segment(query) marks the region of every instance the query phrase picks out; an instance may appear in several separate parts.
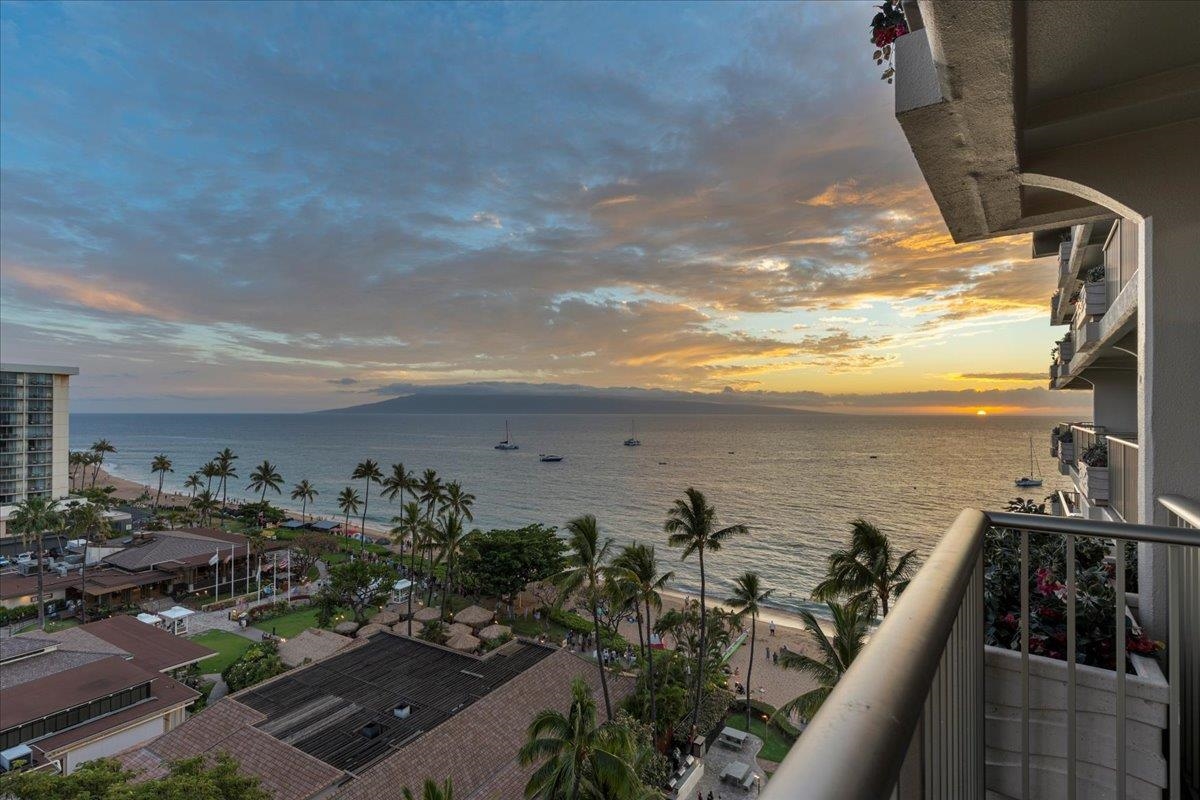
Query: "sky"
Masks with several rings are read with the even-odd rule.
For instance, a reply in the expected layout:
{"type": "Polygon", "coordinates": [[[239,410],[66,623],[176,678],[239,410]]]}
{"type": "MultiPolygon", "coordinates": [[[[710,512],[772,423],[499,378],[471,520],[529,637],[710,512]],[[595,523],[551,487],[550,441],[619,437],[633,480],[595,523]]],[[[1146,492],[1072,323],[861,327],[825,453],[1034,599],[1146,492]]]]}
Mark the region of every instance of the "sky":
{"type": "Polygon", "coordinates": [[[296,411],[351,405],[439,385],[547,384],[746,398],[847,411],[1045,413],[1081,406],[1087,396],[1046,390],[1053,264],[1030,261],[1028,236],[954,246],[893,116],[893,87],[880,80],[867,38],[871,3],[663,4],[72,4],[0,3],[0,351],[5,361],[79,365],[72,409],[97,412],[296,411]]]}

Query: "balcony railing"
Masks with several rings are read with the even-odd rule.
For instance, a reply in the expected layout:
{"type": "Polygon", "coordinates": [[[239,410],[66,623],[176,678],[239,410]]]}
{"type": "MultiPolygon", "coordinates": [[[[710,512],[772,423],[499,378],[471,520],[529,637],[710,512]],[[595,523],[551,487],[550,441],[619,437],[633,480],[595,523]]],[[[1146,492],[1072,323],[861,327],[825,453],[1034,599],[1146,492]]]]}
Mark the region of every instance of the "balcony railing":
{"type": "Polygon", "coordinates": [[[1109,507],[1119,515],[1122,520],[1128,523],[1139,523],[1139,486],[1138,443],[1133,436],[1108,434],[1106,438],[1108,444],[1109,494],[1109,507]]]}
{"type": "MultiPolygon", "coordinates": [[[[1200,610],[1200,534],[1178,527],[1133,525],[1048,516],[964,510],[822,706],[761,794],[769,800],[803,797],[818,800],[916,797],[981,799],[988,795],[1033,798],[1160,796],[1176,800],[1186,797],[1183,783],[1200,784],[1200,610]],[[1030,532],[1064,536],[1066,564],[1074,564],[1078,538],[1099,539],[1109,545],[1114,563],[1113,586],[1125,586],[1125,541],[1166,546],[1168,579],[1166,754],[1160,756],[1130,746],[1150,739],[1155,749],[1161,739],[1146,736],[1143,678],[1127,676],[1125,592],[1113,592],[1114,671],[1076,665],[1077,591],[1075,569],[1065,569],[1066,661],[1054,661],[1030,654],[1030,532]],[[1018,690],[1009,692],[1018,711],[1007,717],[991,705],[988,682],[995,673],[984,647],[984,537],[991,527],[1020,532],[1020,652],[996,650],[1019,663],[1018,690]],[[1112,686],[1112,704],[1094,703],[1094,684],[1102,678],[1112,686]],[[1045,680],[1046,664],[1053,665],[1062,680],[1045,680]],[[1162,768],[1154,784],[1145,763],[1162,768]]],[[[1163,505],[1189,524],[1200,528],[1200,505],[1181,498],[1164,498],[1163,505]]]]}

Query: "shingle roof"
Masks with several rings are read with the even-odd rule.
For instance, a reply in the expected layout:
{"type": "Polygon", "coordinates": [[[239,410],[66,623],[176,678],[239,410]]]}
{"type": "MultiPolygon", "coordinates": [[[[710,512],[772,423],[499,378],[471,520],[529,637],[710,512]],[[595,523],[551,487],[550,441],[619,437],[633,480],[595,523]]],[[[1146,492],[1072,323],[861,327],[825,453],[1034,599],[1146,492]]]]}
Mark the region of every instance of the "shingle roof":
{"type": "Polygon", "coordinates": [[[118,615],[82,626],[78,630],[86,632],[113,645],[132,655],[138,663],[146,669],[163,672],[215,655],[215,651],[160,628],[140,622],[132,615],[118,615]]]}

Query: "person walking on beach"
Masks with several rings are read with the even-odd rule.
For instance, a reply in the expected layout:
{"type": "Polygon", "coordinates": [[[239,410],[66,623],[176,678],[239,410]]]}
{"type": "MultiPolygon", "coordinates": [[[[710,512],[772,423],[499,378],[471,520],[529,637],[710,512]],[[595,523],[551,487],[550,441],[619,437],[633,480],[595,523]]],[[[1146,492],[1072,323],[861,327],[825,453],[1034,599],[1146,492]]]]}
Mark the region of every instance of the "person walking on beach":
{"type": "Polygon", "coordinates": [[[770,636],[775,636],[776,630],[775,622],[772,620],[769,624],[769,630],[770,636]]]}
{"type": "Polygon", "coordinates": [[[769,663],[771,660],[771,654],[769,646],[768,646],[764,648],[764,650],[766,659],[769,663]]]}

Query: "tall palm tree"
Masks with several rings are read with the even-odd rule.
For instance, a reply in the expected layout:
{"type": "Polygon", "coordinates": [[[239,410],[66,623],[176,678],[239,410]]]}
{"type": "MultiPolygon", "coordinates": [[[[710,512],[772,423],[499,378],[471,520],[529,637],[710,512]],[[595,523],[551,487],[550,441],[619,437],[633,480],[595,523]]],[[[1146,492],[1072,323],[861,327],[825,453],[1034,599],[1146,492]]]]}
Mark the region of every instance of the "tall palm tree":
{"type": "Polygon", "coordinates": [[[302,521],[307,521],[306,514],[306,507],[309,502],[314,502],[319,492],[311,482],[307,479],[303,479],[293,487],[290,496],[293,501],[298,500],[302,501],[302,521]]]}
{"type": "Polygon", "coordinates": [[[458,558],[470,533],[464,533],[462,522],[463,518],[456,512],[450,511],[440,516],[436,530],[438,541],[441,547],[441,558],[446,565],[446,577],[445,586],[442,593],[441,612],[444,619],[450,589],[453,584],[454,571],[458,558]]]}
{"type": "Polygon", "coordinates": [[[227,511],[227,488],[229,479],[238,477],[236,467],[233,462],[238,458],[229,447],[225,447],[217,456],[215,460],[217,469],[216,474],[220,481],[221,509],[223,518],[227,511]]]}
{"type": "Polygon", "coordinates": [[[869,624],[873,618],[869,606],[853,601],[847,603],[827,602],[833,622],[834,632],[832,638],[827,635],[811,612],[800,611],[804,626],[812,636],[820,652],[819,659],[788,650],[779,653],[780,666],[799,671],[816,679],[818,687],[799,696],[780,707],[777,713],[788,715],[795,712],[806,720],[811,720],[841,678],[864,647],[869,624]]]}
{"type": "Polygon", "coordinates": [[[157,511],[162,491],[166,472],[174,472],[172,460],[164,453],[161,453],[152,458],[151,473],[159,475],[158,486],[153,507],[154,514],[158,512],[157,511]]]}
{"type": "Polygon", "coordinates": [[[706,603],[706,577],[704,556],[706,551],[712,552],[719,551],[724,543],[734,536],[748,533],[747,525],[738,524],[716,529],[716,509],[708,503],[703,493],[690,486],[685,492],[686,498],[676,500],[669,512],[663,529],[669,534],[668,543],[671,547],[683,547],[682,560],[689,558],[693,553],[697,554],[700,574],[700,628],[692,722],[692,726],[696,726],[702,696],[705,674],[707,620],[706,603]]]}
{"type": "Polygon", "coordinates": [[[441,504],[440,513],[454,512],[467,521],[473,521],[473,514],[471,508],[475,501],[475,496],[465,491],[459,481],[452,481],[445,486],[441,504]]]}
{"type": "Polygon", "coordinates": [[[349,518],[352,513],[356,514],[358,512],[361,500],[356,490],[351,487],[347,486],[339,493],[337,500],[337,505],[345,514],[345,526],[347,534],[349,530],[349,518]]]}
{"type": "Polygon", "coordinates": [[[107,540],[110,527],[109,521],[101,507],[93,502],[76,502],[67,513],[67,520],[73,532],[73,538],[83,540],[83,558],[80,571],[80,621],[86,623],[86,574],[88,545],[92,541],[103,542],[107,540]]]}
{"type": "Polygon", "coordinates": [[[814,599],[826,601],[844,597],[863,606],[872,618],[878,614],[887,615],[892,600],[906,588],[917,569],[915,549],[896,557],[888,536],[872,523],[860,518],[851,523],[852,535],[849,548],[832,553],[828,560],[827,576],[813,590],[814,599]]]}
{"type": "Polygon", "coordinates": [[[185,480],[183,484],[184,488],[191,490],[191,497],[194,499],[198,490],[205,484],[201,473],[193,472],[185,480]]]}
{"type": "Polygon", "coordinates": [[[211,491],[213,478],[218,476],[219,468],[215,461],[209,461],[199,469],[200,474],[206,478],[206,482],[205,489],[211,491]]]}
{"type": "MultiPolygon", "coordinates": [[[[419,800],[449,800],[453,800],[453,787],[451,779],[447,779],[440,786],[432,779],[427,778],[423,784],[419,800]]],[[[418,800],[418,799],[406,786],[403,790],[403,800],[418,800]]]]}
{"type": "Polygon", "coordinates": [[[405,493],[415,494],[417,482],[412,472],[406,469],[403,463],[394,463],[391,467],[391,473],[383,479],[381,494],[393,503],[399,495],[402,508],[405,505],[405,493]]]}
{"type": "Polygon", "coordinates": [[[555,579],[560,588],[560,602],[577,590],[583,593],[592,616],[596,647],[596,653],[607,719],[612,720],[612,711],[600,640],[600,629],[598,605],[601,580],[612,544],[611,537],[601,541],[595,516],[589,514],[568,521],[566,525],[567,541],[570,550],[566,560],[566,567],[555,579]]]}
{"type": "Polygon", "coordinates": [[[365,547],[365,522],[368,508],[370,487],[372,483],[378,484],[382,482],[383,475],[376,460],[367,459],[357,465],[351,476],[352,479],[363,479],[365,484],[365,493],[362,508],[362,520],[360,530],[360,553],[365,547]]]}
{"type": "Polygon", "coordinates": [[[248,490],[260,491],[260,503],[265,503],[265,494],[268,489],[274,490],[277,494],[281,494],[281,486],[283,482],[283,478],[274,465],[265,460],[251,472],[248,490]]]}
{"type": "Polygon", "coordinates": [[[761,608],[774,591],[764,588],[759,574],[753,571],[746,571],[735,579],[734,592],[727,602],[731,610],[735,612],[735,619],[740,622],[744,617],[749,616],[751,626],[749,660],[746,679],[747,694],[746,715],[746,731],[750,730],[751,707],[750,702],[753,696],[752,670],[755,662],[755,653],[757,622],[761,608]]]}
{"type": "Polygon", "coordinates": [[[69,486],[71,490],[75,490],[76,474],[81,466],[85,463],[85,453],[82,451],[70,451],[68,456],[69,478],[69,486]]]}
{"type": "Polygon", "coordinates": [[[546,709],[536,715],[527,729],[527,740],[519,752],[519,761],[524,767],[541,762],[526,784],[524,797],[542,800],[579,800],[583,798],[622,798],[637,795],[642,787],[632,762],[636,746],[627,728],[622,726],[598,724],[596,704],[588,685],[577,677],[572,685],[572,702],[566,715],[555,709],[546,709]]]}
{"type": "Polygon", "coordinates": [[[104,462],[105,455],[117,453],[117,449],[106,439],[100,439],[93,443],[90,449],[93,454],[93,462],[95,465],[90,486],[94,487],[100,468],[104,462]]]}
{"type": "MultiPolygon", "coordinates": [[[[438,476],[436,470],[427,468],[423,473],[417,484],[418,500],[424,506],[426,522],[431,528],[434,514],[444,495],[444,488],[441,480],[438,476]]],[[[432,578],[433,554],[434,541],[432,536],[426,536],[427,550],[427,560],[429,575],[432,578]]],[[[433,583],[430,579],[427,591],[426,606],[432,602],[432,595],[433,583]]]]}
{"type": "Polygon", "coordinates": [[[418,503],[413,501],[403,505],[402,516],[393,516],[392,521],[395,525],[390,532],[394,535],[399,535],[401,542],[406,534],[409,538],[410,545],[409,550],[410,560],[409,577],[411,584],[409,588],[407,600],[407,634],[412,637],[412,602],[415,586],[415,577],[416,555],[419,545],[419,540],[425,530],[426,523],[418,503]]]}
{"type": "Polygon", "coordinates": [[[32,542],[36,547],[37,569],[38,618],[40,630],[45,630],[45,607],[43,585],[43,537],[46,532],[59,530],[63,523],[61,516],[54,506],[54,502],[45,498],[28,498],[17,504],[10,517],[9,526],[20,535],[22,546],[28,547],[32,542]]]}
{"type": "Polygon", "coordinates": [[[638,601],[639,630],[642,623],[642,607],[645,611],[646,644],[643,652],[647,662],[651,725],[651,729],[657,736],[657,720],[656,687],[654,673],[654,648],[650,639],[654,624],[652,611],[660,611],[662,607],[661,591],[674,577],[674,571],[659,574],[654,546],[639,544],[633,544],[625,547],[613,561],[612,574],[630,583],[635,589],[638,601]]]}
{"type": "Polygon", "coordinates": [[[198,513],[201,526],[207,527],[211,527],[211,517],[214,511],[218,508],[219,504],[212,491],[207,488],[197,493],[191,502],[192,508],[198,513]]]}

